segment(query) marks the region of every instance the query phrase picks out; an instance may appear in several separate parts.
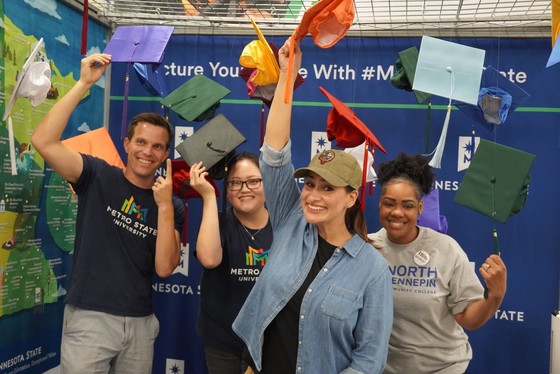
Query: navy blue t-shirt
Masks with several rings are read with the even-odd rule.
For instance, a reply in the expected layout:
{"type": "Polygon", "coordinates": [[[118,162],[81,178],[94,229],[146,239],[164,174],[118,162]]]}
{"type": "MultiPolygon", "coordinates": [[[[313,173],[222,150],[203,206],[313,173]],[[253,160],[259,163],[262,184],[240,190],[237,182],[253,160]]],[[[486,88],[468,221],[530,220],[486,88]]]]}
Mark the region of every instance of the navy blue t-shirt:
{"type": "MultiPolygon", "coordinates": [[[[108,313],[115,315],[137,317],[152,314],[152,276],[154,272],[158,208],[151,189],[138,188],[127,180],[122,169],[110,165],[103,160],[87,155],[83,155],[83,171],[77,182],[72,185],[74,190],[78,195],[78,207],[73,265],[66,302],[80,308],[108,313]]],[[[175,210],[175,229],[180,231],[185,219],[183,202],[174,197],[173,202],[175,210]]]]}
{"type": "Polygon", "coordinates": [[[222,351],[241,355],[245,344],[233,331],[231,326],[248,295],[267,261],[269,249],[272,243],[272,228],[269,220],[266,226],[255,235],[256,230],[249,229],[250,234],[246,232],[242,225],[234,215],[231,206],[220,221],[221,241],[223,252],[221,264],[215,268],[204,270],[201,283],[201,300],[197,331],[203,339],[204,343],[222,351]]]}

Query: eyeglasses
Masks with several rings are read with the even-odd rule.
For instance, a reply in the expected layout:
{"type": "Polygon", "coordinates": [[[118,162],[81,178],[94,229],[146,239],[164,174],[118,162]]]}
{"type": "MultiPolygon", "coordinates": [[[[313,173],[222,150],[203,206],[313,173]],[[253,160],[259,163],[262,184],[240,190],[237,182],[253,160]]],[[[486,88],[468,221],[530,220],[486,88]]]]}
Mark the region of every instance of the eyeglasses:
{"type": "Polygon", "coordinates": [[[258,178],[253,178],[255,179],[249,179],[245,181],[237,180],[231,180],[227,182],[227,186],[230,191],[238,191],[242,189],[245,184],[249,190],[258,189],[261,185],[262,179],[258,178]]]}

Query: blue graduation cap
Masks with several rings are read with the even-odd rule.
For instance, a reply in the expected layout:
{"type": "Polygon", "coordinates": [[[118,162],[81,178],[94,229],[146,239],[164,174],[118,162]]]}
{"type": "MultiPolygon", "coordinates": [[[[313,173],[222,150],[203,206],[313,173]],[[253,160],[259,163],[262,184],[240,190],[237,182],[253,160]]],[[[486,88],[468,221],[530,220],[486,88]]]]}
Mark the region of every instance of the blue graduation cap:
{"type": "Polygon", "coordinates": [[[440,168],[451,112],[451,105],[453,100],[476,105],[477,101],[485,54],[483,50],[426,36],[424,36],[421,43],[412,90],[419,91],[449,99],[446,116],[441,134],[429,165],[435,168],[440,168]]]}
{"type": "Polygon", "coordinates": [[[484,126],[491,131],[498,125],[502,124],[506,121],[508,114],[514,111],[531,96],[528,93],[505,77],[496,69],[489,65],[482,74],[481,85],[478,97],[478,101],[476,105],[460,103],[456,104],[457,108],[474,120],[475,122],[484,126]]]}

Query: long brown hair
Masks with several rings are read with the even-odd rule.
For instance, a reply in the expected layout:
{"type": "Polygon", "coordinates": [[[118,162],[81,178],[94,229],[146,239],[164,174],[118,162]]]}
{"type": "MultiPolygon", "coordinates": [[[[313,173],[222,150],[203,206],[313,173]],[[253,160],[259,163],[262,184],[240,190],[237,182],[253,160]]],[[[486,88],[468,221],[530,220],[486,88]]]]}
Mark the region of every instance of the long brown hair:
{"type": "MultiPolygon", "coordinates": [[[[353,206],[347,209],[345,215],[345,223],[347,228],[350,232],[354,232],[358,234],[364,241],[371,244],[373,242],[367,237],[368,232],[364,215],[360,207],[360,200],[361,199],[357,198],[353,206]]],[[[346,190],[349,193],[355,190],[351,187],[347,185],[346,190]]]]}

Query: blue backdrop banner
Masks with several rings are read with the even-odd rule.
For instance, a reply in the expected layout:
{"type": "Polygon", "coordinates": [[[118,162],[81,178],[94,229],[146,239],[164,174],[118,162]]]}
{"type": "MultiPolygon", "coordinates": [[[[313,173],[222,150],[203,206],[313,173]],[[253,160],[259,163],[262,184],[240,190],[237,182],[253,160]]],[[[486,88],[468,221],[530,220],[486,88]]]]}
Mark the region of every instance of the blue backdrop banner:
{"type": "MultiPolygon", "coordinates": [[[[551,48],[549,39],[489,39],[454,39],[450,41],[486,50],[484,66],[492,65],[505,77],[530,94],[530,98],[493,131],[474,123],[467,115],[453,107],[441,168],[436,170],[441,212],[447,219],[450,234],[460,243],[477,269],[492,251],[492,228],[496,226],[503,258],[508,268],[508,292],[498,312],[483,328],[469,333],[474,353],[469,373],[506,373],[547,372],[549,363],[550,312],[558,307],[560,255],[558,249],[560,234],[556,209],[560,204],[558,162],[559,115],[558,66],[544,69],[551,48]],[[534,154],[537,159],[532,169],[528,200],[524,209],[504,225],[452,202],[480,137],[534,154]]],[[[301,73],[306,81],[295,92],[292,130],[295,167],[306,165],[314,153],[325,148],[336,147],[326,139],[326,120],[331,104],[319,90],[320,85],[346,103],[373,132],[388,152],[375,152],[375,164],[394,158],[398,152],[427,153],[433,150],[438,141],[444,121],[447,99],[433,96],[430,110],[427,104],[418,104],[412,93],[394,88],[390,82],[398,52],[412,46],[420,47],[420,38],[360,38],[346,37],[330,49],[319,49],[309,37],[302,41],[303,59],[301,73]]],[[[242,50],[253,38],[220,36],[174,36],[169,43],[159,71],[169,93],[196,74],[203,74],[230,89],[231,93],[223,99],[217,112],[225,114],[247,139],[242,149],[258,152],[261,127],[261,102],[248,97],[238,60],[242,50]]],[[[188,245],[184,248],[181,267],[168,279],[154,279],[153,289],[156,311],[161,323],[161,332],[157,342],[153,373],[205,373],[203,351],[195,329],[200,292],[201,266],[192,255],[200,221],[201,201],[194,199],[188,201],[188,245]]],[[[112,64],[110,132],[122,151],[120,131],[126,65],[112,64]]],[[[157,96],[152,96],[131,74],[128,118],[141,111],[163,111],[157,96]]],[[[188,122],[167,111],[176,131],[175,146],[202,126],[202,122],[188,122]]],[[[377,204],[380,192],[376,188],[367,198],[366,213],[369,232],[378,231],[377,204]]],[[[285,37],[267,37],[280,48],[285,37]]]]}

